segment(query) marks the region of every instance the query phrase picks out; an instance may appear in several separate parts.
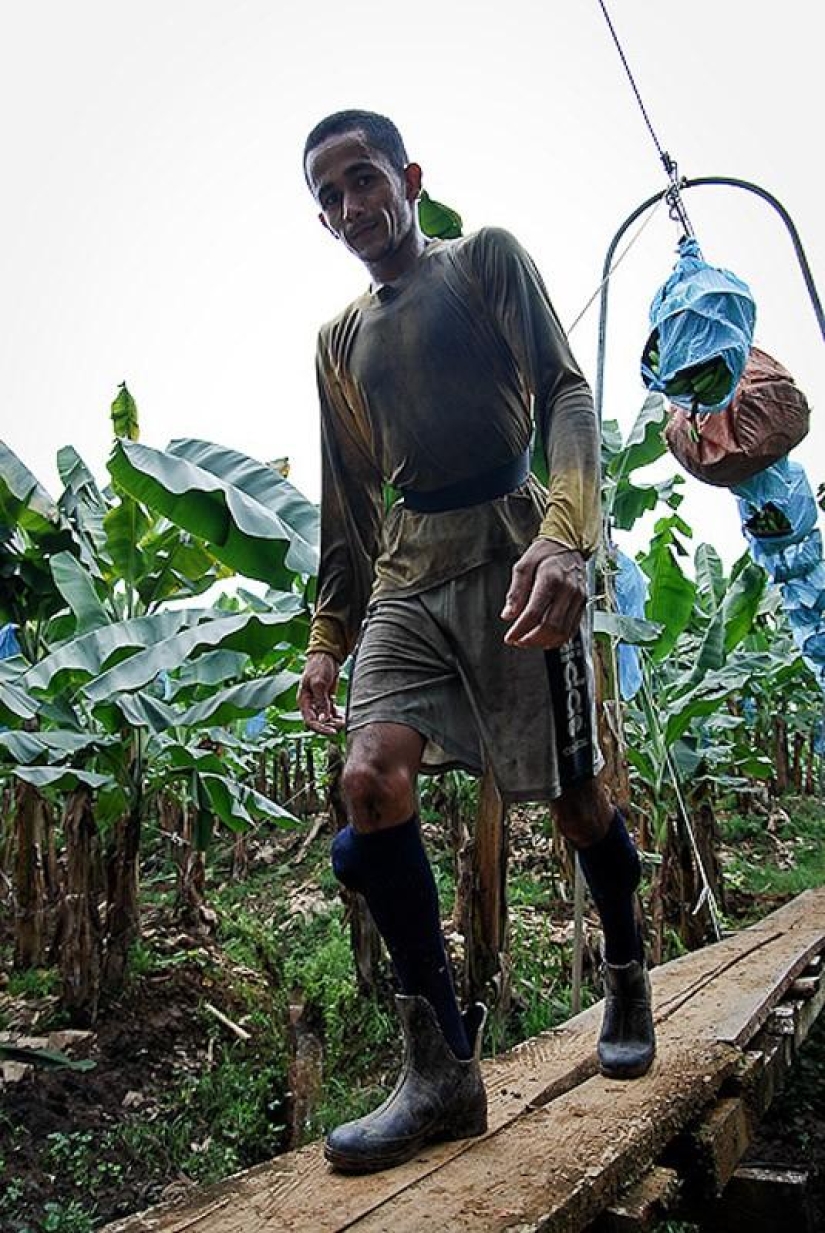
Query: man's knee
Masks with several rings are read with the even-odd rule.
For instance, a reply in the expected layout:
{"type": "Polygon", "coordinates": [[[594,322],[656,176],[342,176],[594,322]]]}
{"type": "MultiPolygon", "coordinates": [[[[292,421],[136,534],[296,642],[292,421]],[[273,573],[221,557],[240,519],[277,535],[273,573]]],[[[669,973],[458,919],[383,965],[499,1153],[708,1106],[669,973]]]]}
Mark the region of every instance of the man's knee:
{"type": "Polygon", "coordinates": [[[421,748],[410,749],[398,747],[406,738],[381,740],[367,735],[362,739],[354,741],[343,770],[341,787],[351,820],[357,831],[369,831],[391,827],[405,821],[414,813],[418,759],[421,748]]]}
{"type": "Polygon", "coordinates": [[[567,787],[559,798],[553,802],[551,807],[554,819],[561,833],[577,848],[589,847],[604,837],[610,826],[614,811],[604,788],[598,779],[590,778],[567,787]]]}

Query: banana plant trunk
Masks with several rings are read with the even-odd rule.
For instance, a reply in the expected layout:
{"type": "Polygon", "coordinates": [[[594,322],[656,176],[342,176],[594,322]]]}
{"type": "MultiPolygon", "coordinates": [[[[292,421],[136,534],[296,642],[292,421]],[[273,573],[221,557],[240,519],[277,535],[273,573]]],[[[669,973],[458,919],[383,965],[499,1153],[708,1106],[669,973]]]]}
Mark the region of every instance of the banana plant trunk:
{"type": "MultiPolygon", "coordinates": [[[[687,950],[699,949],[713,939],[710,912],[703,894],[705,883],[698,868],[694,851],[685,823],[680,817],[669,819],[665,845],[651,896],[653,929],[652,958],[654,963],[660,963],[672,956],[666,955],[666,935],[669,930],[675,933],[687,950]]],[[[703,795],[702,799],[691,798],[691,826],[707,884],[718,906],[724,910],[724,890],[719,852],[720,836],[711,800],[703,795]]]]}
{"type": "Polygon", "coordinates": [[[9,784],[0,785],[0,873],[6,876],[10,885],[12,880],[13,854],[15,849],[14,794],[14,788],[9,784]]]}
{"type": "Polygon", "coordinates": [[[815,765],[816,761],[816,736],[815,732],[810,732],[807,741],[807,755],[805,773],[804,791],[806,795],[814,795],[816,791],[815,765]]]}
{"type": "Polygon", "coordinates": [[[141,825],[141,810],[139,805],[120,818],[116,825],[107,860],[107,893],[105,955],[102,984],[107,994],[115,994],[123,987],[130,950],[140,934],[139,875],[139,856],[141,825]]]}
{"type": "Polygon", "coordinates": [[[14,816],[15,850],[13,881],[15,906],[14,968],[21,969],[40,966],[44,963],[49,943],[49,915],[53,870],[50,877],[49,860],[51,845],[52,816],[49,804],[36,788],[20,780],[14,791],[14,816]]]}
{"type": "Polygon", "coordinates": [[[181,839],[176,890],[176,915],[182,924],[200,930],[202,923],[202,912],[204,905],[206,871],[203,851],[195,845],[195,807],[190,803],[186,808],[182,808],[180,813],[181,839]]]}
{"type": "Polygon", "coordinates": [[[787,725],[784,716],[775,713],[773,720],[774,770],[774,785],[776,795],[781,796],[788,792],[790,780],[790,760],[789,755],[787,725]]]}
{"type": "Polygon", "coordinates": [[[62,1002],[73,1026],[88,1027],[96,1021],[99,1001],[102,954],[102,932],[98,901],[101,880],[99,837],[92,807],[91,795],[87,787],[81,785],[67,796],[63,817],[66,859],[66,878],[60,934],[59,962],[62,980],[62,1002]]]}

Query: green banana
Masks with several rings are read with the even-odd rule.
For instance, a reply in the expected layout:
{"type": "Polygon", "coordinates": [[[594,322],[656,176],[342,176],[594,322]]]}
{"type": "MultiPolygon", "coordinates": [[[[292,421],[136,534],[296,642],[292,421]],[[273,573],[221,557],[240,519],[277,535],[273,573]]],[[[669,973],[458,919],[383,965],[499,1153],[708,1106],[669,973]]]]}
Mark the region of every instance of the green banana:
{"type": "Polygon", "coordinates": [[[718,357],[680,371],[665,385],[665,392],[672,397],[692,397],[695,406],[715,406],[726,398],[730,392],[731,376],[725,361],[718,357]]]}
{"type": "Polygon", "coordinates": [[[792,526],[786,515],[775,503],[769,501],[760,507],[751,506],[752,513],[745,522],[746,529],[753,535],[759,538],[781,537],[790,533],[792,526]]]}

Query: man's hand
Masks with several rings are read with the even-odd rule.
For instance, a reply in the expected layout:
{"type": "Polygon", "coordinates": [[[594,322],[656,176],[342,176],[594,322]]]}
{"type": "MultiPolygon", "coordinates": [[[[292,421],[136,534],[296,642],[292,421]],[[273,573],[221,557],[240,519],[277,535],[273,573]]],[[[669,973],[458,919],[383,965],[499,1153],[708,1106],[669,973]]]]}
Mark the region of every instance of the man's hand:
{"type": "Polygon", "coordinates": [[[503,620],[513,622],[503,639],[507,644],[522,647],[556,648],[566,643],[578,627],[587,600],[586,567],[582,554],[555,541],[537,538],[514,565],[510,587],[501,616],[503,620]]]}
{"type": "Polygon", "coordinates": [[[339,666],[334,657],[326,652],[316,651],[308,655],[298,692],[298,702],[303,719],[310,729],[323,735],[333,736],[344,727],[345,720],[334,702],[338,682],[339,666]]]}

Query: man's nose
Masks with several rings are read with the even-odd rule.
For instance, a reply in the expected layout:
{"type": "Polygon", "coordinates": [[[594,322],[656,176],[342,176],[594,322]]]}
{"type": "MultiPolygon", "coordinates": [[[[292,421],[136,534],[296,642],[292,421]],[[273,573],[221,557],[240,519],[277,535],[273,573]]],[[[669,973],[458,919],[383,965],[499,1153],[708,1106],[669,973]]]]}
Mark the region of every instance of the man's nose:
{"type": "Polygon", "coordinates": [[[363,213],[363,205],[358,194],[354,193],[348,193],[344,195],[343,206],[343,214],[344,220],[350,222],[360,217],[363,213]]]}

